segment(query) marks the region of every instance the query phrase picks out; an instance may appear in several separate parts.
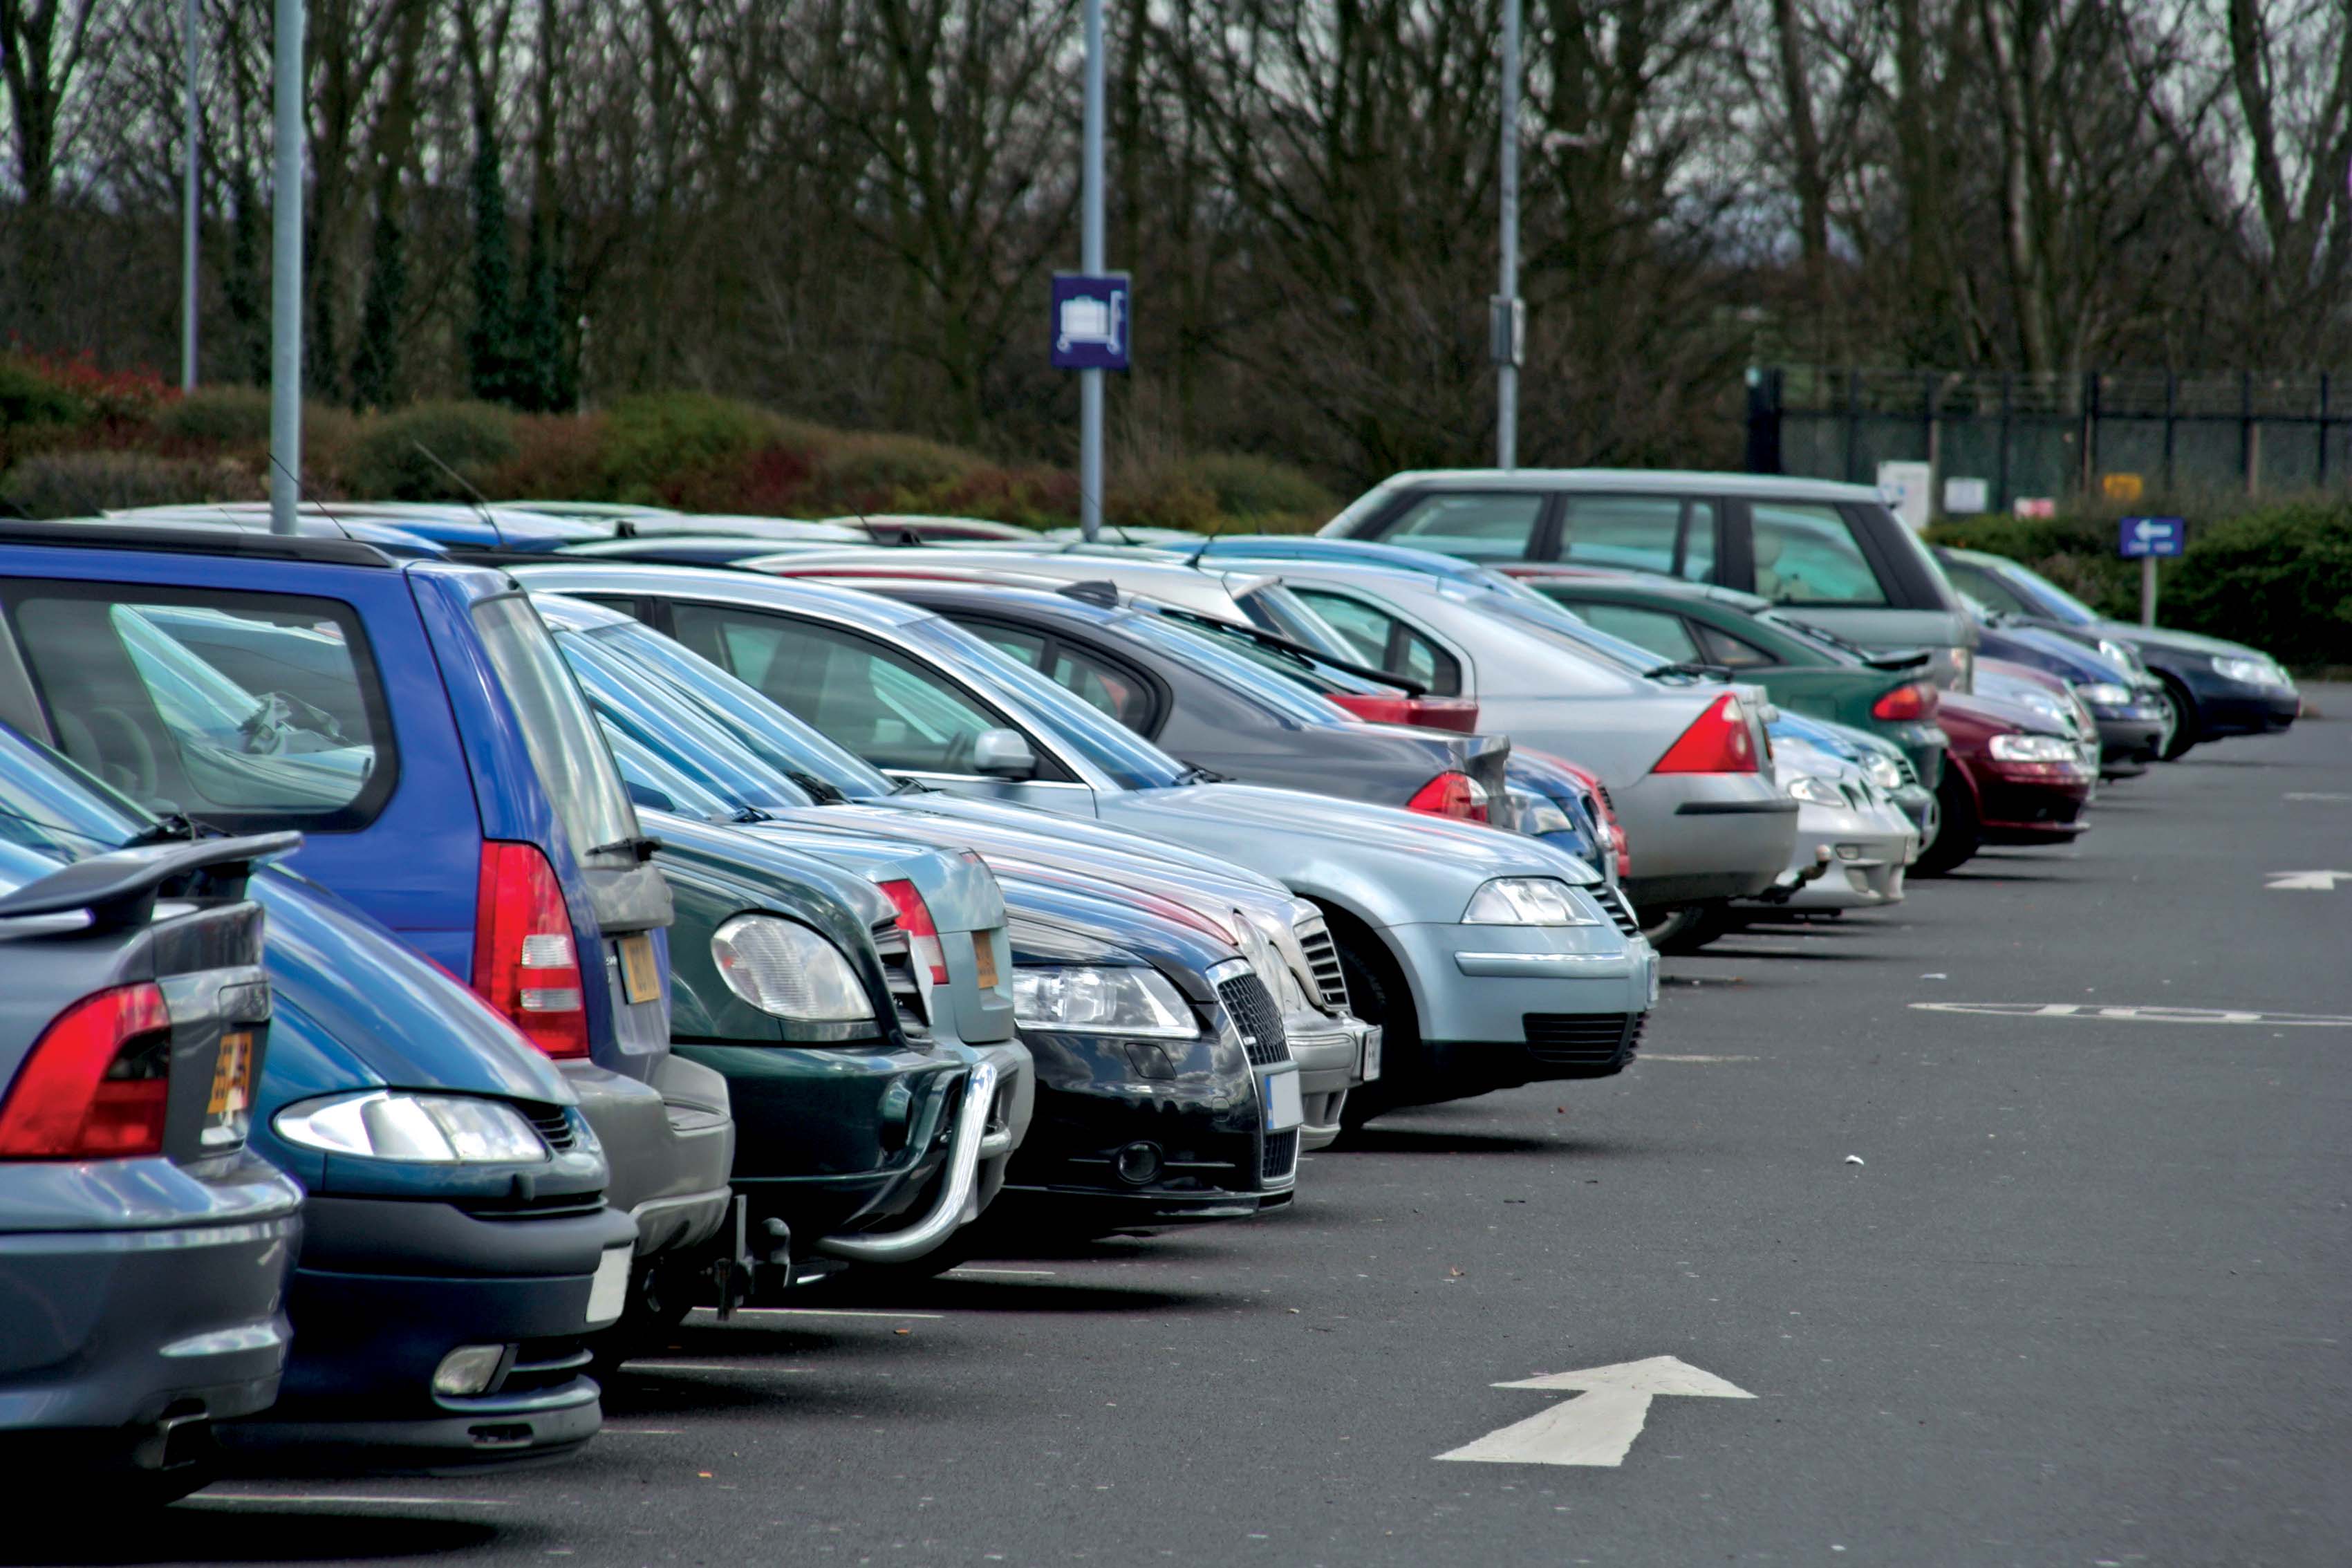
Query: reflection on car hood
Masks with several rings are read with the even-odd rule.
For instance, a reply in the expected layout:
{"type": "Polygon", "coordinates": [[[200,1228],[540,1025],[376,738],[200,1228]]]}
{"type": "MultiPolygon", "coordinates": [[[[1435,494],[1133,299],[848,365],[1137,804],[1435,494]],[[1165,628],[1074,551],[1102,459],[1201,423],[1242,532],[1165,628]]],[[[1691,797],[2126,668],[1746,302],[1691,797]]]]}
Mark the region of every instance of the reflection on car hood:
{"type": "Polygon", "coordinates": [[[1288,846],[1307,842],[1323,849],[1343,845],[1357,860],[1374,863],[1391,857],[1408,858],[1416,879],[1444,875],[1446,868],[1478,881],[1513,874],[1550,876],[1580,883],[1600,880],[1588,866],[1530,839],[1486,826],[1391,807],[1291,791],[1241,784],[1213,784],[1111,795],[1101,800],[1105,816],[1119,825],[1197,844],[1203,834],[1216,833],[1234,853],[1280,875],[1288,846]]]}
{"type": "MultiPolygon", "coordinates": [[[[934,792],[895,796],[878,810],[919,812],[1027,836],[1031,839],[1055,841],[1079,854],[1097,852],[1148,857],[1203,875],[1260,884],[1263,892],[1289,897],[1279,881],[1250,868],[1180,845],[1129,831],[1114,825],[1069,817],[1023,806],[934,792]]],[[[886,821],[876,830],[891,831],[886,821]]]]}
{"type": "Polygon", "coordinates": [[[2268,658],[2259,648],[2199,634],[2161,627],[2148,628],[2131,623],[2109,620],[2098,622],[2084,630],[2147,647],[2155,647],[2208,656],[2268,658]]]}

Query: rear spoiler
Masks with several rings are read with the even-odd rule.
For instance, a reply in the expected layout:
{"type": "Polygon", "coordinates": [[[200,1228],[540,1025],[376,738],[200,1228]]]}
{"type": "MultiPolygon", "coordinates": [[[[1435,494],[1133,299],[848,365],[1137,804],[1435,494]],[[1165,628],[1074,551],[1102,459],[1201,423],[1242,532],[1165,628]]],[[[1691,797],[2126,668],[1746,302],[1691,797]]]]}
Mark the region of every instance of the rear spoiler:
{"type": "Polygon", "coordinates": [[[272,833],[155,844],[118,850],[72,863],[0,899],[0,920],[88,910],[93,930],[103,931],[142,925],[152,918],[154,904],[168,884],[187,884],[174,891],[213,899],[232,900],[243,897],[253,867],[299,847],[303,836],[291,830],[272,833]]]}

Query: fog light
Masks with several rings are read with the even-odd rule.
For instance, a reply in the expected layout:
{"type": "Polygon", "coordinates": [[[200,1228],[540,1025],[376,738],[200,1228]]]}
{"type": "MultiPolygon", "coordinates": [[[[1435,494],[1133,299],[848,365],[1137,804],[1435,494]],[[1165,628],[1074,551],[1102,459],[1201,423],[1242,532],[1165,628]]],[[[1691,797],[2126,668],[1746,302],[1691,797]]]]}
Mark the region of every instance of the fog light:
{"type": "Polygon", "coordinates": [[[432,1379],[432,1388],[436,1394],[455,1396],[475,1395],[485,1392],[498,1376],[509,1347],[496,1344],[462,1346],[446,1354],[439,1363],[432,1379]]]}
{"type": "Polygon", "coordinates": [[[1858,844],[1847,843],[1835,846],[1835,856],[1841,860],[1853,860],[1860,858],[1864,852],[1864,847],[1858,844]]]}
{"type": "Polygon", "coordinates": [[[1163,1154],[1156,1144],[1147,1142],[1137,1142],[1123,1147],[1115,1157],[1115,1168],[1121,1180],[1136,1185],[1148,1184],[1160,1173],[1163,1154]]]}

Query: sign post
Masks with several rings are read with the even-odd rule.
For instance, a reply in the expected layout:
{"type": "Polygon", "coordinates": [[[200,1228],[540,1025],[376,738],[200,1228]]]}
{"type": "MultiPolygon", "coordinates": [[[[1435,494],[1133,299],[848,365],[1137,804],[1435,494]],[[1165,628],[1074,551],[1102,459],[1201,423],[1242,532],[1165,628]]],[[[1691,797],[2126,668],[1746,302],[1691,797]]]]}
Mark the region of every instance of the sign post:
{"type": "Polygon", "coordinates": [[[2181,556],[2185,547],[2186,521],[2176,517],[2125,517],[2119,521],[2119,553],[2124,559],[2137,558],[2141,563],[2141,624],[2151,628],[2156,625],[2158,558],[2181,556]]]}
{"type": "MultiPolygon", "coordinates": [[[[1105,113],[1103,0],[1084,0],[1085,52],[1082,156],[1082,270],[1098,279],[1105,270],[1104,129],[1105,113]]],[[[1094,363],[1081,368],[1080,527],[1083,538],[1091,543],[1100,532],[1103,471],[1104,370],[1109,366],[1094,363]]],[[[1064,345],[1071,341],[1063,321],[1062,281],[1055,281],[1056,364],[1064,345]]],[[[1118,368],[1125,369],[1126,333],[1122,320],[1115,327],[1118,368]]],[[[1118,302],[1124,306],[1124,289],[1118,302]]]]}

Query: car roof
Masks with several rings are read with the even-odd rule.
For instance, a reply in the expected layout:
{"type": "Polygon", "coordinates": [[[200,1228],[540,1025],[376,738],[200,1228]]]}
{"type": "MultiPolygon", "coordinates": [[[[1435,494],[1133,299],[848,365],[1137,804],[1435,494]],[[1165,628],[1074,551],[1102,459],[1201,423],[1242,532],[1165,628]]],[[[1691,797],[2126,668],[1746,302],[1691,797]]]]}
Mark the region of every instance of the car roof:
{"type": "Polygon", "coordinates": [[[795,605],[824,610],[842,619],[882,631],[934,618],[930,613],[875,595],[809,582],[733,570],[642,563],[604,562],[551,556],[542,563],[514,565],[509,573],[528,587],[563,594],[635,590],[651,594],[692,592],[698,597],[759,608],[795,605]],[[559,587],[551,578],[574,574],[593,577],[593,584],[559,587]]]}
{"type": "Polygon", "coordinates": [[[1694,583],[1660,574],[1631,571],[1590,572],[1513,571],[1511,574],[1531,584],[1552,583],[1588,587],[1599,595],[1617,590],[1653,595],[1662,597],[1710,602],[1749,612],[1769,607],[1771,602],[1763,596],[1716,584],[1694,583]]]}
{"type": "Polygon", "coordinates": [[[917,550],[861,548],[834,552],[796,552],[784,559],[794,573],[804,573],[836,564],[845,568],[883,564],[915,571],[921,568],[992,569],[1065,580],[1103,577],[1149,592],[1147,584],[1155,580],[1171,584],[1208,575],[1220,579],[1236,595],[1277,580],[1278,570],[1254,570],[1239,563],[1197,568],[1157,552],[1076,548],[1040,550],[929,545],[917,550]]]}
{"type": "Polygon", "coordinates": [[[1772,499],[1811,499],[1880,502],[1884,500],[1874,487],[1800,476],[1771,476],[1727,471],[1607,468],[1522,468],[1408,469],[1391,476],[1378,487],[1385,490],[1442,484],[1467,488],[1568,489],[1621,493],[1680,493],[1692,490],[1772,499]]]}
{"type": "Polygon", "coordinates": [[[394,558],[373,543],[351,538],[314,533],[279,534],[264,531],[166,521],[152,523],[97,518],[39,521],[0,521],[0,542],[73,548],[77,547],[307,561],[352,566],[394,567],[394,558]]]}

